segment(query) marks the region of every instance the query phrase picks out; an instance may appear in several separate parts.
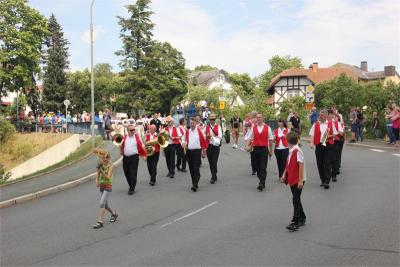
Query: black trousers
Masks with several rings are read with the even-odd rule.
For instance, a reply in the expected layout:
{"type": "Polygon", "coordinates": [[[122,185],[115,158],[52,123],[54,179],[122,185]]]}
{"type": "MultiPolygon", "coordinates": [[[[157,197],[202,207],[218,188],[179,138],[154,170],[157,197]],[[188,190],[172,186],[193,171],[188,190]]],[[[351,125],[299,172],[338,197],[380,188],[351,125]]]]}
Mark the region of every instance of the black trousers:
{"type": "Polygon", "coordinates": [[[157,170],[157,166],[159,158],[159,153],[156,153],[152,156],[148,156],[147,159],[147,166],[150,177],[150,182],[154,182],[155,184],[156,180],[157,170]]]}
{"type": "Polygon", "coordinates": [[[186,155],[185,155],[183,147],[180,145],[178,145],[177,148],[176,152],[177,154],[177,161],[176,166],[179,170],[180,167],[182,170],[186,170],[186,155]]]}
{"type": "Polygon", "coordinates": [[[193,150],[187,150],[186,156],[189,167],[190,175],[191,175],[192,183],[193,187],[198,188],[198,183],[200,179],[200,171],[201,153],[201,149],[197,149],[193,150]]]}
{"type": "Polygon", "coordinates": [[[266,179],[267,175],[268,153],[268,151],[267,147],[254,147],[253,154],[254,152],[254,161],[256,168],[257,175],[259,179],[259,185],[265,186],[266,179]]]}
{"type": "Polygon", "coordinates": [[[175,175],[175,158],[177,145],[175,144],[169,144],[164,150],[165,154],[167,169],[168,167],[168,173],[172,175],[175,175]]]}
{"type": "Polygon", "coordinates": [[[338,167],[338,171],[340,171],[341,165],[341,160],[344,143],[344,140],[340,140],[338,141],[337,142],[337,153],[338,167]]]}
{"type": "Polygon", "coordinates": [[[324,147],[321,143],[316,146],[315,152],[320,179],[321,179],[321,183],[325,184],[329,184],[331,178],[332,166],[332,159],[333,145],[328,144],[324,147]]]}
{"type": "Polygon", "coordinates": [[[301,197],[302,189],[298,189],[297,184],[291,186],[292,198],[293,205],[294,209],[293,216],[293,220],[295,223],[299,223],[301,221],[306,219],[306,216],[303,209],[301,201],[301,197]]]}
{"type": "Polygon", "coordinates": [[[211,180],[217,181],[217,168],[218,160],[220,152],[220,148],[219,146],[215,146],[210,144],[207,149],[207,156],[211,173],[211,180]]]}
{"type": "Polygon", "coordinates": [[[250,151],[250,158],[252,170],[253,173],[254,171],[254,174],[257,170],[255,160],[255,154],[253,150],[251,153],[250,151]]]}
{"type": "Polygon", "coordinates": [[[123,156],[123,169],[128,185],[131,190],[135,190],[136,185],[137,181],[137,173],[139,161],[139,156],[137,153],[136,155],[128,156],[123,156]]]}
{"type": "Polygon", "coordinates": [[[332,147],[332,153],[331,157],[332,165],[332,169],[331,174],[332,178],[336,178],[337,173],[339,170],[339,163],[338,159],[339,147],[338,141],[335,141],[332,147]]]}
{"type": "Polygon", "coordinates": [[[285,149],[275,149],[275,156],[277,161],[279,176],[279,178],[281,178],[286,167],[287,158],[289,153],[289,149],[287,148],[285,149]]]}

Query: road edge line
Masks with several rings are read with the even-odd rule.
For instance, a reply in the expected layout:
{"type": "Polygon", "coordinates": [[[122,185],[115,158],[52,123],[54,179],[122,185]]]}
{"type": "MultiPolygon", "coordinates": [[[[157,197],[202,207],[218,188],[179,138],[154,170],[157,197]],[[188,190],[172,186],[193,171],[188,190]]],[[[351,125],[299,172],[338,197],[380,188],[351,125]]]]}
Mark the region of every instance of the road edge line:
{"type": "MultiPolygon", "coordinates": [[[[70,181],[48,188],[16,197],[2,201],[0,203],[0,209],[6,208],[18,204],[27,202],[32,200],[37,199],[69,189],[77,186],[87,182],[93,180],[96,172],[90,174],[80,178],[70,181]]],[[[122,162],[122,156],[118,160],[113,163],[113,166],[116,166],[122,162]]]]}

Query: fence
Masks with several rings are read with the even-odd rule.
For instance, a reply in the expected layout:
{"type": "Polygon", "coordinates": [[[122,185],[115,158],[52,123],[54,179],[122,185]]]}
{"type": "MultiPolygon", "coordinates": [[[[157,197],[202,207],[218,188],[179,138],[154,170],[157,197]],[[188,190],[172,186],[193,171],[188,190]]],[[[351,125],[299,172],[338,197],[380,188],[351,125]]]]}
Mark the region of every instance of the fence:
{"type": "MultiPolygon", "coordinates": [[[[57,124],[40,124],[36,123],[18,122],[13,122],[18,132],[47,132],[64,133],[69,132],[67,133],[80,134],[91,134],[91,126],[90,122],[84,123],[57,124]]],[[[95,123],[95,135],[100,135],[104,136],[105,133],[104,128],[102,123],[95,123]]]]}

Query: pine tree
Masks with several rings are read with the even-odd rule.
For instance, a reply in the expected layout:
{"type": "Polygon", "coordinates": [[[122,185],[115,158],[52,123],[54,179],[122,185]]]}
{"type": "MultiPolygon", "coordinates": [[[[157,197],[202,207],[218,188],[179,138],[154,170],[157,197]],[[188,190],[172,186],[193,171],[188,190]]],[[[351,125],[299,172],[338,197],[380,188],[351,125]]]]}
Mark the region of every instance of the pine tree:
{"type": "Polygon", "coordinates": [[[143,65],[143,58],[146,52],[152,46],[152,31],[154,27],[154,23],[152,22],[150,17],[153,13],[149,7],[151,0],[137,0],[135,4],[126,6],[131,17],[125,18],[118,16],[119,22],[118,22],[121,27],[121,32],[120,37],[123,43],[123,49],[116,52],[116,55],[123,56],[124,58],[121,62],[121,67],[127,70],[139,70],[143,65]]]}
{"type": "Polygon", "coordinates": [[[67,78],[66,71],[69,65],[68,58],[68,46],[69,42],[64,38],[64,34],[60,25],[53,14],[52,14],[48,22],[48,27],[50,35],[45,42],[47,48],[47,52],[45,56],[44,78],[43,89],[43,104],[44,110],[57,112],[58,110],[62,110],[63,102],[67,96],[67,78]]]}

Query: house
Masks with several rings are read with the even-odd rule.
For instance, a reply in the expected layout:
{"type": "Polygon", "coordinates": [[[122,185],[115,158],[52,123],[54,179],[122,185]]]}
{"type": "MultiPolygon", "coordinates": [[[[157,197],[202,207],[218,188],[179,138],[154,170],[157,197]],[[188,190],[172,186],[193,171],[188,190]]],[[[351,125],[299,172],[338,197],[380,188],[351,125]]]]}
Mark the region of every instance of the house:
{"type": "MultiPolygon", "coordinates": [[[[0,105],[4,107],[10,106],[16,102],[17,94],[17,92],[14,92],[6,91],[6,95],[0,97],[0,105]]],[[[38,85],[36,87],[39,94],[39,98],[41,99],[43,91],[43,85],[38,85]]],[[[29,105],[25,105],[24,110],[27,115],[32,110],[29,105]]],[[[19,94],[24,94],[20,92],[19,94]]]]}
{"type": "Polygon", "coordinates": [[[396,71],[395,66],[385,66],[383,71],[368,72],[367,63],[366,61],[362,61],[360,67],[350,65],[343,63],[339,63],[327,68],[319,68],[316,62],[311,65],[306,69],[292,68],[281,72],[272,79],[267,91],[273,100],[273,103],[277,109],[281,102],[296,96],[301,96],[306,97],[307,92],[312,92],[317,84],[322,82],[331,80],[343,74],[354,80],[356,82],[364,83],[374,81],[381,81],[387,84],[390,80],[396,83],[400,83],[400,79],[399,75],[396,71]]]}
{"type": "Polygon", "coordinates": [[[385,66],[383,71],[368,71],[368,66],[367,61],[362,61],[360,65],[360,67],[351,65],[344,63],[340,63],[340,62],[332,66],[333,67],[338,67],[347,68],[353,71],[358,77],[358,81],[362,83],[377,81],[383,82],[385,86],[388,82],[393,82],[397,84],[400,84],[400,77],[396,70],[396,66],[385,66]]]}
{"type": "MultiPolygon", "coordinates": [[[[218,70],[204,71],[199,72],[195,72],[191,74],[191,80],[192,80],[194,84],[204,86],[210,89],[219,88],[223,89],[224,91],[224,95],[230,91],[231,89],[232,91],[232,86],[229,79],[229,73],[222,69],[218,70]]],[[[245,104],[242,100],[238,95],[235,100],[233,102],[232,106],[242,106],[245,104]]]]}
{"type": "Polygon", "coordinates": [[[311,87],[314,88],[316,84],[333,79],[343,74],[344,74],[356,81],[358,76],[351,70],[347,68],[341,67],[319,68],[317,63],[315,62],[307,69],[292,68],[281,72],[272,79],[270,85],[267,89],[269,95],[273,96],[273,103],[277,109],[281,102],[296,96],[301,96],[305,97],[307,92],[311,87]]]}

